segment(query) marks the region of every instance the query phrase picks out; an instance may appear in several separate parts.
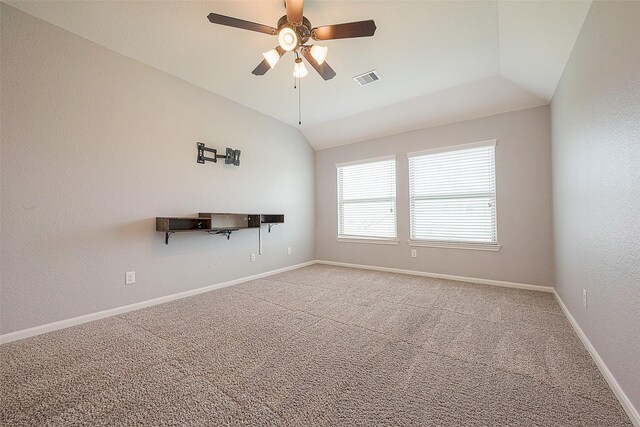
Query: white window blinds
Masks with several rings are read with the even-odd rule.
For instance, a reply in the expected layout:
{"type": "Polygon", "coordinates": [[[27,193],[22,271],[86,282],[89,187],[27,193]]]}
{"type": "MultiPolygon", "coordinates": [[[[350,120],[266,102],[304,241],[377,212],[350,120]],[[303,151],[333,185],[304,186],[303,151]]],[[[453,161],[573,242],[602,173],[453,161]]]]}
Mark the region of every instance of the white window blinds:
{"type": "Polygon", "coordinates": [[[479,244],[497,244],[496,226],[495,146],[495,140],[446,149],[409,154],[410,214],[410,234],[412,240],[423,241],[479,244]]]}
{"type": "Polygon", "coordinates": [[[385,239],[396,239],[396,190],[395,157],[372,160],[365,163],[336,165],[337,169],[338,217],[338,237],[345,237],[385,239]]]}

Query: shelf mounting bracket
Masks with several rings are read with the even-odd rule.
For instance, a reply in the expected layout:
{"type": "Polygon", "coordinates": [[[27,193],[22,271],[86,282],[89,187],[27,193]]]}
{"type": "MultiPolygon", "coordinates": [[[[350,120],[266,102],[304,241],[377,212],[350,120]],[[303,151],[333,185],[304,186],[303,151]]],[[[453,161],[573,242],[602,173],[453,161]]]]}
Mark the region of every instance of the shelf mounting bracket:
{"type": "Polygon", "coordinates": [[[166,232],[165,233],[165,245],[168,245],[170,235],[174,233],[175,232],[168,231],[166,232]]]}

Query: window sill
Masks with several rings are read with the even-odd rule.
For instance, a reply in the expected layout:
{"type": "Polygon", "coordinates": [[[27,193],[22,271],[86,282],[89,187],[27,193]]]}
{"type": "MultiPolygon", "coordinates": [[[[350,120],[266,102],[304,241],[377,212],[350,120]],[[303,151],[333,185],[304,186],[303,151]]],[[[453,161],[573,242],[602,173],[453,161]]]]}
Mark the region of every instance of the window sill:
{"type": "Polygon", "coordinates": [[[409,240],[408,242],[409,246],[422,247],[431,247],[435,248],[456,249],[473,250],[488,251],[492,251],[496,252],[501,250],[501,245],[497,244],[481,244],[467,243],[445,242],[426,241],[420,240],[409,240]]]}
{"type": "Polygon", "coordinates": [[[360,238],[354,237],[337,237],[336,240],[342,243],[360,243],[371,244],[392,245],[398,245],[399,241],[395,239],[360,238]]]}

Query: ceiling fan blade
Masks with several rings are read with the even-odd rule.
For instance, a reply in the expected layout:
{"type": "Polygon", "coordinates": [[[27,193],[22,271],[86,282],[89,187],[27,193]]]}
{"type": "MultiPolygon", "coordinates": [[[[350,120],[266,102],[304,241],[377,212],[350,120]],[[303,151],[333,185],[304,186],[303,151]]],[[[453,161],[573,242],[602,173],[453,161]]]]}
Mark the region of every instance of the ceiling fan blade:
{"type": "MultiPolygon", "coordinates": [[[[252,72],[252,74],[259,76],[259,75],[263,75],[267,72],[272,68],[269,63],[265,58],[252,72]]],[[[274,48],[278,53],[281,58],[286,52],[283,48],[278,45],[274,48]]]]}
{"type": "Polygon", "coordinates": [[[376,30],[376,26],[373,20],[362,21],[318,27],[312,29],[312,37],[316,40],[325,40],[349,38],[366,37],[373,36],[376,30]]]}
{"type": "Polygon", "coordinates": [[[336,72],[330,67],[325,60],[322,64],[318,64],[314,57],[311,54],[309,49],[302,49],[301,53],[310,64],[320,75],[325,81],[331,79],[336,76],[336,72]]]}
{"type": "Polygon", "coordinates": [[[257,76],[266,74],[271,68],[270,64],[268,63],[266,59],[264,59],[252,72],[252,74],[257,75],[257,76]]]}
{"type": "Polygon", "coordinates": [[[211,23],[223,25],[232,27],[237,28],[273,35],[277,34],[277,29],[273,27],[248,21],[226,16],[213,13],[209,13],[208,18],[211,23]]]}
{"type": "Polygon", "coordinates": [[[303,19],[303,12],[304,0],[285,0],[286,8],[286,14],[288,19],[293,22],[298,24],[302,23],[303,19]]]}

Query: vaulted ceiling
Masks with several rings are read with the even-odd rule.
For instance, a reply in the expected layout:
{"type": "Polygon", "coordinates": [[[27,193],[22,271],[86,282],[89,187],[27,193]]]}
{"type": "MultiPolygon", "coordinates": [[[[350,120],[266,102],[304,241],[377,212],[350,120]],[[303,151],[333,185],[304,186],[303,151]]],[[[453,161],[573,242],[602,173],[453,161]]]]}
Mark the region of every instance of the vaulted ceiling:
{"type": "Polygon", "coordinates": [[[6,1],[11,5],[71,32],[301,129],[314,148],[319,149],[431,126],[547,104],[551,99],[590,6],[591,1],[306,1],[304,14],[314,26],[370,19],[374,19],[378,28],[375,37],[322,42],[329,48],[328,62],[338,74],[333,80],[323,81],[312,69],[301,85],[302,125],[298,127],[298,94],[293,88],[293,56],[289,53],[264,76],[256,77],[250,72],[262,59],[261,53],[278,45],[274,36],[210,24],[206,15],[213,12],[273,26],[284,13],[283,0],[237,1],[183,1],[161,2],[129,1],[6,1]],[[360,87],[351,77],[374,69],[379,72],[382,80],[360,87]]]}

